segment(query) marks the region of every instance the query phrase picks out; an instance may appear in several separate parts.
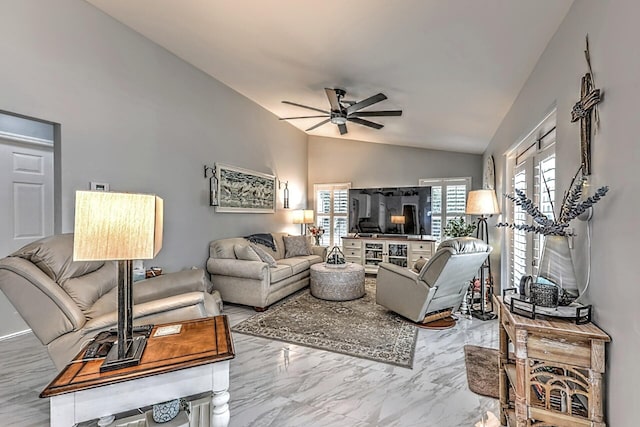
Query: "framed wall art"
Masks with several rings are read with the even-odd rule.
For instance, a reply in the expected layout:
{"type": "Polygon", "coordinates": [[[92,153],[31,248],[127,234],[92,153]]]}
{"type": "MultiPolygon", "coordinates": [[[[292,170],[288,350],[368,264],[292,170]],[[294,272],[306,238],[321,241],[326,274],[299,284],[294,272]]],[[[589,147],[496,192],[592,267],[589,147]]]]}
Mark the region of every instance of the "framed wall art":
{"type": "Polygon", "coordinates": [[[276,180],[275,176],[224,164],[216,163],[216,171],[218,186],[217,196],[218,200],[217,212],[269,213],[274,213],[276,206],[276,180]]]}

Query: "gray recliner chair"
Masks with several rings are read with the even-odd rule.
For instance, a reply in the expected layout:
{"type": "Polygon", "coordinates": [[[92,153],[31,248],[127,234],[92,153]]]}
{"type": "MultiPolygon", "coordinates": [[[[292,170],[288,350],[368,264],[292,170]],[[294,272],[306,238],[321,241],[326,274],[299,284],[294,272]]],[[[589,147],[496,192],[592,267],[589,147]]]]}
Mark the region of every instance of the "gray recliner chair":
{"type": "MultiPolygon", "coordinates": [[[[0,261],[0,288],[23,318],[43,345],[47,346],[48,352],[56,367],[60,370],[78,353],[84,344],[98,333],[117,326],[117,267],[115,262],[73,262],[73,233],[48,237],[29,244],[0,261]]],[[[155,278],[138,281],[133,284],[134,313],[134,324],[154,324],[176,322],[221,314],[221,300],[202,269],[195,269],[166,274],[155,278]]]]}
{"type": "Polygon", "coordinates": [[[471,237],[462,237],[443,241],[434,255],[418,272],[389,263],[380,263],[377,276],[376,289],[376,302],[381,305],[413,321],[422,323],[428,315],[450,309],[455,312],[462,302],[471,279],[476,275],[479,269],[490,253],[492,248],[481,240],[471,237]]]}

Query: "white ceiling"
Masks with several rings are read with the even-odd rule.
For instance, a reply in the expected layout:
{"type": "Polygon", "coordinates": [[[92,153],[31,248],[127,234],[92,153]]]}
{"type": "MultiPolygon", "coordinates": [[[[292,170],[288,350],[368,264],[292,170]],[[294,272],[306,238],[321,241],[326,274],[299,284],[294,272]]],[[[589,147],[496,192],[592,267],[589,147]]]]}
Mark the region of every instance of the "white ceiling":
{"type": "MultiPolygon", "coordinates": [[[[347,139],[474,153],[482,153],[574,0],[321,0],[87,0],[101,10],[247,97],[279,117],[313,115],[312,111],[280,103],[285,100],[323,109],[329,109],[324,87],[347,89],[346,99],[359,101],[380,92],[389,98],[372,106],[368,110],[403,109],[402,117],[371,118],[386,127],[378,131],[349,122],[347,139]]],[[[337,126],[327,123],[308,134],[341,138],[337,126]]],[[[323,119],[304,119],[290,122],[303,130],[323,119]]]]}

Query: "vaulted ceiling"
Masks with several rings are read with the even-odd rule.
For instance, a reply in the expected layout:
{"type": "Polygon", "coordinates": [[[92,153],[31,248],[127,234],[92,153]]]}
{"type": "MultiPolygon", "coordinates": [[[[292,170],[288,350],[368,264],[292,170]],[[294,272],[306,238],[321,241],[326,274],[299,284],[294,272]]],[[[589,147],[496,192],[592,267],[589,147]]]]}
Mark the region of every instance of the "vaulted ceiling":
{"type": "MultiPolygon", "coordinates": [[[[313,115],[313,111],[281,103],[285,100],[326,110],[330,107],[323,88],[344,88],[347,92],[345,99],[358,101],[381,92],[389,98],[365,110],[403,109],[402,117],[369,118],[385,126],[380,131],[348,122],[348,133],[341,137],[336,125],[328,123],[307,133],[314,135],[473,153],[483,152],[574,0],[267,0],[86,0],[111,16],[280,117],[313,115]]],[[[303,130],[323,119],[301,119],[289,122],[303,130]]]]}

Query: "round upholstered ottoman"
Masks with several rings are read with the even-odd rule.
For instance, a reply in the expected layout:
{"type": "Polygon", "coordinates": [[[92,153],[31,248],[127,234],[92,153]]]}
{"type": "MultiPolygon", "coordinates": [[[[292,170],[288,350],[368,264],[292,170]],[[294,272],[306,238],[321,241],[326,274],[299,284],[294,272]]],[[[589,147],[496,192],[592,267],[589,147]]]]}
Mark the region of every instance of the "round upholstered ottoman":
{"type": "Polygon", "coordinates": [[[363,265],[348,263],[343,267],[339,268],[333,267],[328,267],[326,263],[315,264],[310,267],[310,290],[312,295],[317,298],[325,300],[338,301],[346,301],[356,299],[365,295],[365,274],[363,265]]]}

